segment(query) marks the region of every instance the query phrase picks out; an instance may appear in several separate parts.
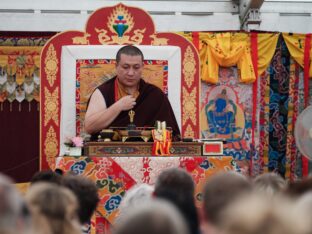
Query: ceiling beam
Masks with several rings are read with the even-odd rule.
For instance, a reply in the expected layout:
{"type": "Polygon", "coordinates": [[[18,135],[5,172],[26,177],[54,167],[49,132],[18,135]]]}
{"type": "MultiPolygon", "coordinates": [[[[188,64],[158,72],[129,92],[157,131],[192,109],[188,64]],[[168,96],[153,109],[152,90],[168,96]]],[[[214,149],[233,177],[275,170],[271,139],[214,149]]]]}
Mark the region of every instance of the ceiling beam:
{"type": "Polygon", "coordinates": [[[265,0],[239,0],[239,11],[241,23],[241,29],[249,30],[250,29],[256,29],[257,26],[258,28],[261,22],[260,13],[260,9],[264,1],[265,0]]]}

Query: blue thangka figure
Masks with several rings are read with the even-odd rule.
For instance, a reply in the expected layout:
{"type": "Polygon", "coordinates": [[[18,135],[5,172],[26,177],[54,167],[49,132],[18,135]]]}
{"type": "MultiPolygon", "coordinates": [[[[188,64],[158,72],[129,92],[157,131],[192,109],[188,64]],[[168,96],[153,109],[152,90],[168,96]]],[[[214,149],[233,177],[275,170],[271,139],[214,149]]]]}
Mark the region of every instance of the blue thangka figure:
{"type": "Polygon", "coordinates": [[[226,89],[223,89],[220,94],[216,97],[217,98],[206,105],[205,110],[209,127],[209,131],[212,133],[221,134],[225,135],[226,134],[231,134],[235,132],[236,131],[235,122],[236,108],[232,101],[229,101],[226,93],[226,89]],[[228,107],[227,109],[229,103],[233,105],[232,106],[233,111],[228,110],[228,107]]]}

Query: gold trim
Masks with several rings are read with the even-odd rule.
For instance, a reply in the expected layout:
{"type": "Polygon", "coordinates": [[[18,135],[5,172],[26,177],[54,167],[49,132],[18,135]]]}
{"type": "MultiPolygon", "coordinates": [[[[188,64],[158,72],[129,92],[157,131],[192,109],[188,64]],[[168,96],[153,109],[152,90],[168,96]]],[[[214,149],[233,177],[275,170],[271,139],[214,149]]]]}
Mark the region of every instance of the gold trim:
{"type": "Polygon", "coordinates": [[[72,43],[75,44],[87,45],[89,44],[89,40],[88,37],[91,36],[90,34],[86,33],[84,33],[84,36],[77,37],[73,37],[72,39],[72,43]]]}
{"type": "Polygon", "coordinates": [[[189,93],[184,86],[182,91],[183,99],[182,105],[183,111],[183,116],[182,120],[183,126],[187,121],[189,118],[195,126],[196,124],[196,115],[197,111],[196,100],[197,89],[196,87],[189,93]]]}
{"type": "Polygon", "coordinates": [[[48,82],[50,86],[54,86],[53,85],[56,79],[56,75],[58,71],[58,67],[59,61],[58,62],[56,51],[53,45],[54,44],[51,44],[48,49],[45,60],[44,59],[45,68],[44,68],[46,73],[48,82]]]}
{"type": "Polygon", "coordinates": [[[107,41],[108,43],[111,39],[107,34],[108,31],[104,29],[100,29],[96,28],[94,29],[97,34],[98,32],[98,39],[101,44],[107,44],[107,41]]]}
{"type": "Polygon", "coordinates": [[[47,157],[47,162],[50,164],[48,165],[53,165],[55,157],[57,157],[58,150],[58,144],[55,130],[54,129],[51,125],[49,129],[50,130],[48,130],[44,144],[44,150],[45,154],[47,157]]]}
{"type": "Polygon", "coordinates": [[[58,117],[59,109],[59,90],[58,86],[51,94],[49,91],[45,86],[44,93],[45,97],[44,108],[45,117],[44,120],[44,125],[47,126],[48,122],[51,120],[53,120],[56,125],[59,126],[58,120],[59,121],[58,117]]]}
{"type": "Polygon", "coordinates": [[[145,31],[146,31],[146,28],[142,28],[144,29],[138,29],[134,30],[134,34],[132,37],[131,35],[130,42],[133,42],[135,44],[141,44],[143,40],[145,31]]]}
{"type": "Polygon", "coordinates": [[[170,39],[164,38],[156,38],[158,37],[154,34],[149,36],[149,37],[153,39],[151,42],[152,45],[157,46],[168,45],[168,40],[170,39]]]}
{"type": "Polygon", "coordinates": [[[183,71],[185,83],[186,83],[188,87],[189,89],[192,85],[194,81],[196,72],[196,62],[194,56],[194,54],[190,46],[188,46],[185,52],[183,62],[183,71]]]}
{"type": "Polygon", "coordinates": [[[192,127],[188,124],[184,132],[184,137],[193,138],[195,138],[195,134],[192,127]]]}

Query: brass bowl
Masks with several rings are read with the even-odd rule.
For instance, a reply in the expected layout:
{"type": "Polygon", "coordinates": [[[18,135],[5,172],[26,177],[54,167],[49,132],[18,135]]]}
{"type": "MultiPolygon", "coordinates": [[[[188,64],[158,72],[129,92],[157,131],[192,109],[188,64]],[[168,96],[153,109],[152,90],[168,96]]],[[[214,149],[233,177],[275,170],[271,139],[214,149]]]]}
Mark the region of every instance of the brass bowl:
{"type": "Polygon", "coordinates": [[[113,138],[115,134],[115,131],[111,129],[104,129],[100,132],[99,136],[101,137],[98,139],[103,139],[103,141],[112,141],[113,138]]]}
{"type": "Polygon", "coordinates": [[[151,138],[152,134],[151,130],[135,130],[119,129],[121,130],[117,130],[119,135],[124,143],[127,139],[134,138],[139,138],[146,142],[151,138]]]}

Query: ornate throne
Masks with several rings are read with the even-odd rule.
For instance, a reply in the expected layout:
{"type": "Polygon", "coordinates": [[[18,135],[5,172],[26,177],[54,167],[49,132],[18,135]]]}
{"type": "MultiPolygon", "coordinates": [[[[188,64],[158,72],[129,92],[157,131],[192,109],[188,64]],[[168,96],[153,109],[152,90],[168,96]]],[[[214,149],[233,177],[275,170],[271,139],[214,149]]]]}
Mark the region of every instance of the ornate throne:
{"type": "Polygon", "coordinates": [[[141,9],[120,4],[115,6],[102,8],[94,12],[87,21],[85,32],[77,31],[67,31],[58,34],[46,43],[41,55],[41,122],[40,126],[41,138],[41,160],[40,165],[42,169],[55,166],[55,158],[64,152],[63,144],[67,137],[84,134],[83,129],[83,120],[87,101],[93,89],[99,84],[114,74],[114,59],[117,50],[124,44],[135,44],[143,50],[147,65],[145,71],[146,77],[151,77],[148,81],[161,87],[167,95],[172,105],[183,137],[199,138],[199,71],[200,67],[198,54],[192,43],[176,33],[156,33],[154,24],[150,16],[141,9]]]}

